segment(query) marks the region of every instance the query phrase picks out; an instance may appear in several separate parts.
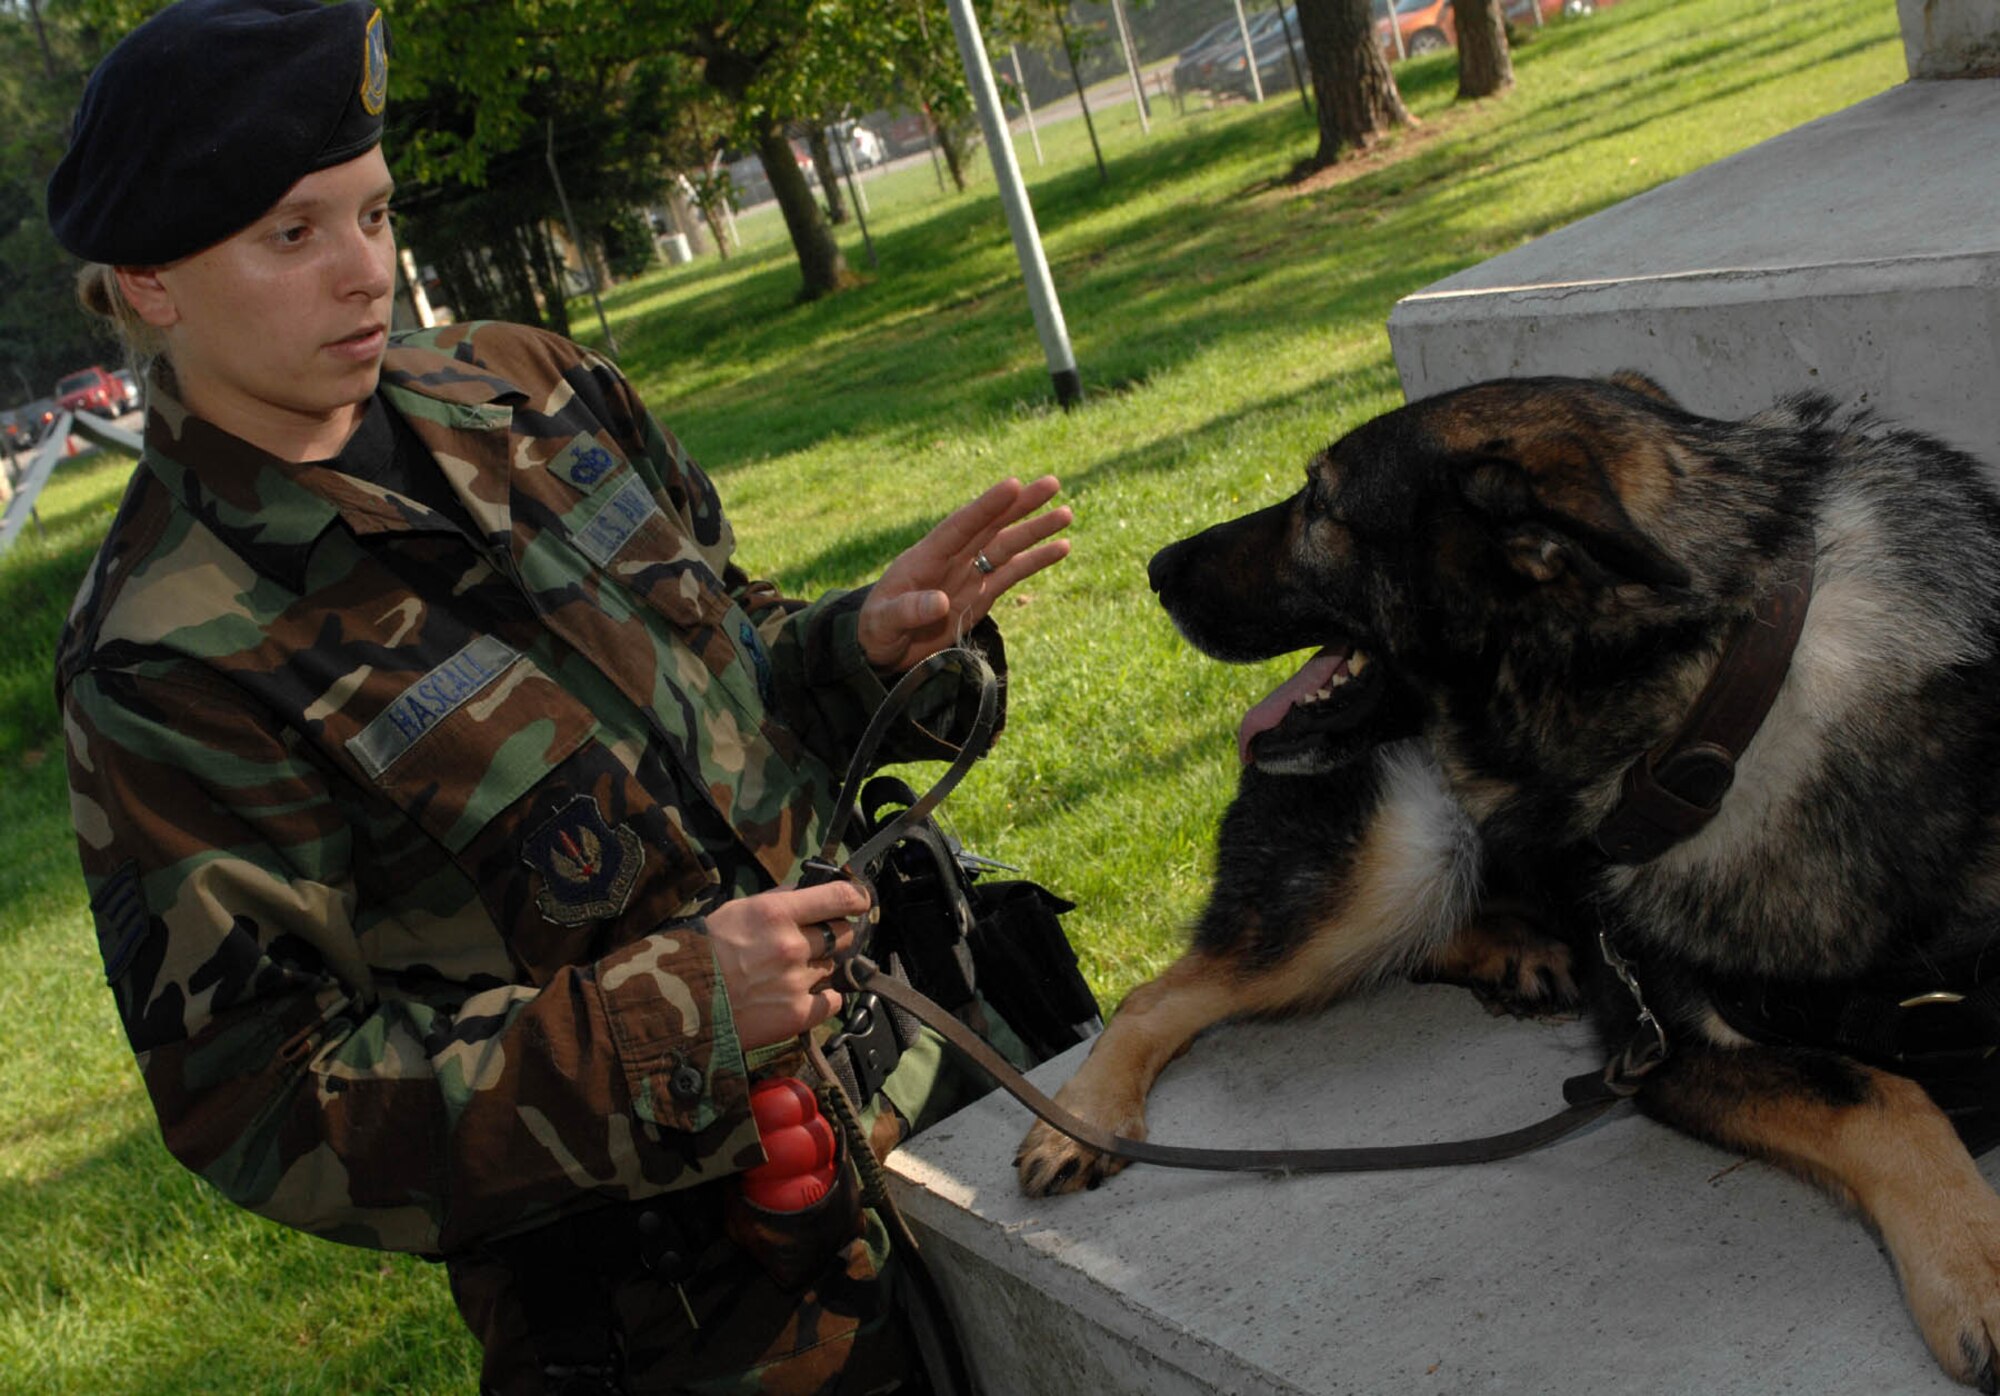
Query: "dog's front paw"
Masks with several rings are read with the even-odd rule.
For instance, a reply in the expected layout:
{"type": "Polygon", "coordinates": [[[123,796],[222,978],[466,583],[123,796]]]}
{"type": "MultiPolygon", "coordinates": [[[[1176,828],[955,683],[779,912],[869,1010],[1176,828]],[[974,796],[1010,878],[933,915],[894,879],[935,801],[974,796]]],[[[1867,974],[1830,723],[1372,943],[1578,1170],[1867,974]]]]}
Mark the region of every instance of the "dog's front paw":
{"type": "Polygon", "coordinates": [[[1464,925],[1413,978],[1467,986],[1492,1012],[1524,1016],[1555,1016],[1576,1006],[1579,996],[1570,948],[1526,917],[1514,913],[1488,911],[1464,925]]]}
{"type": "Polygon", "coordinates": [[[1037,1121],[1025,1137],[1015,1159],[1020,1190],[1029,1197],[1051,1196],[1096,1187],[1104,1180],[1124,1168],[1127,1161],[1105,1155],[1064,1135],[1044,1122],[1037,1121]]]}
{"type": "Polygon", "coordinates": [[[1941,1365],[1954,1378],[1987,1393],[2000,1392],[2000,1201],[1993,1201],[1961,1216],[1943,1215],[1931,1236],[1907,1255],[1898,1247],[1897,1258],[1911,1312],[1941,1365]]]}
{"type": "MultiPolygon", "coordinates": [[[[1107,1155],[1069,1137],[1039,1119],[1023,1139],[1015,1160],[1020,1190],[1029,1197],[1050,1196],[1094,1188],[1127,1166],[1128,1160],[1107,1155]]],[[[1056,1099],[1064,1108],[1118,1136],[1136,1141],[1145,1139],[1144,1100],[1115,1107],[1081,1100],[1068,1086],[1056,1099]]]]}

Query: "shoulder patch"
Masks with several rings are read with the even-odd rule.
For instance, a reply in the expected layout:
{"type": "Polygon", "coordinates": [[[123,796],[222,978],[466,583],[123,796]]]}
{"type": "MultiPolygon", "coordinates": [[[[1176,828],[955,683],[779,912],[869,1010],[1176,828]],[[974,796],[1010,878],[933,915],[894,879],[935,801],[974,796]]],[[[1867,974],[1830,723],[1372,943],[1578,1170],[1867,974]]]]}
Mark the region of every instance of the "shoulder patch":
{"type": "Polygon", "coordinates": [[[523,861],[541,877],[536,901],[545,919],[570,926],[616,915],[624,909],[645,859],[640,837],[628,825],[608,826],[594,797],[576,796],[528,837],[523,861]]]}
{"type": "Polygon", "coordinates": [[[385,111],[388,79],[388,48],[382,13],[378,9],[370,17],[365,27],[363,72],[359,96],[364,111],[371,116],[379,116],[385,111]]]}
{"type": "Polygon", "coordinates": [[[586,437],[569,445],[550,462],[549,470],[581,491],[589,491],[621,464],[620,458],[604,446],[586,437]]]}

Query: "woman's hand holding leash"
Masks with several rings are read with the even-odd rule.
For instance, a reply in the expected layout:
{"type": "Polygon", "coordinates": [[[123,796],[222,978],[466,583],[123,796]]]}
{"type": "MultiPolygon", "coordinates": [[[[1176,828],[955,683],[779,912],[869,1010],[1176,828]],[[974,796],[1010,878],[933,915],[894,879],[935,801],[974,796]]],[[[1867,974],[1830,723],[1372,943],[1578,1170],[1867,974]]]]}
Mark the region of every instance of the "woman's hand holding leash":
{"type": "Polygon", "coordinates": [[[826,1020],[840,1006],[841,994],[829,984],[836,958],[853,950],[855,932],[848,920],[868,911],[869,893],[853,882],[842,879],[807,887],[783,888],[727,901],[706,915],[709,938],[728,995],[738,1038],[744,1048],[756,1048],[792,1038],[826,1020]]]}
{"type": "Polygon", "coordinates": [[[1025,485],[1012,478],[999,483],[948,516],[890,564],[863,604],[858,619],[858,639],[870,663],[883,672],[900,672],[960,640],[1010,587],[1068,555],[1069,542],[1051,537],[1067,526],[1073,515],[1066,506],[1035,515],[1060,490],[1059,480],[1048,475],[1025,485]]]}
{"type": "MultiPolygon", "coordinates": [[[[1054,476],[1023,484],[1014,478],[1001,482],[951,514],[892,563],[864,601],[858,619],[858,639],[870,663],[884,671],[904,671],[957,642],[1011,586],[1067,556],[1069,541],[1053,538],[1073,517],[1066,506],[1036,514],[1060,489],[1054,476]]],[[[779,889],[725,902],[704,918],[742,1045],[751,1049],[795,1037],[829,1018],[840,1007],[841,995],[830,983],[836,958],[853,950],[855,934],[847,919],[867,913],[870,893],[845,877],[810,885],[779,889]]]]}

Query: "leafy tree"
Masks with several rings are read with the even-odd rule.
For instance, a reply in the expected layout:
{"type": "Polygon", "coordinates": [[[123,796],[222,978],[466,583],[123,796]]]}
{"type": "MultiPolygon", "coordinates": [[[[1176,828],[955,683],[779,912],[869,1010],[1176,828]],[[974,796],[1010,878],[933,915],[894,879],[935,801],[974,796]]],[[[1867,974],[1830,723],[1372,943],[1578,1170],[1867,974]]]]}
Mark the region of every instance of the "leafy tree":
{"type": "Polygon", "coordinates": [[[56,379],[70,370],[117,355],[115,340],[77,305],[74,294],[75,261],[56,244],[45,219],[45,186],[66,145],[66,129],[90,65],[108,44],[89,16],[68,8],[50,13],[36,1],[0,4],[0,401],[21,401],[49,395],[56,379]]]}
{"type": "Polygon", "coordinates": [[[1401,100],[1395,81],[1376,41],[1369,0],[1297,0],[1299,28],[1317,96],[1318,149],[1303,167],[1311,171],[1334,164],[1346,148],[1366,149],[1393,126],[1416,124],[1401,100]]]}

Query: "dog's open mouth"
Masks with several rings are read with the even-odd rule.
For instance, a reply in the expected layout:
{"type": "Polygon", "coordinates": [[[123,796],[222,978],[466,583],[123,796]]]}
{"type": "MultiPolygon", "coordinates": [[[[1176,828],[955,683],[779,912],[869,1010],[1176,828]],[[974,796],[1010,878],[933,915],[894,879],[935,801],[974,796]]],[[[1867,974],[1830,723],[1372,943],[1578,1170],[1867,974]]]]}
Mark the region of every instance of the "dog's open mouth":
{"type": "Polygon", "coordinates": [[[1239,729],[1239,753],[1243,761],[1275,773],[1320,771],[1348,759],[1373,741],[1365,730],[1387,688],[1383,667],[1369,653],[1349,642],[1321,649],[1295,675],[1248,711],[1239,729]]]}

